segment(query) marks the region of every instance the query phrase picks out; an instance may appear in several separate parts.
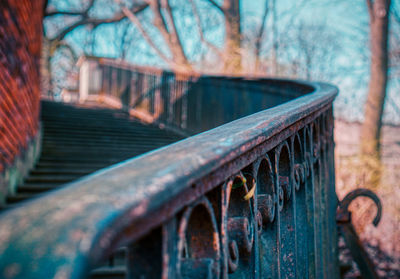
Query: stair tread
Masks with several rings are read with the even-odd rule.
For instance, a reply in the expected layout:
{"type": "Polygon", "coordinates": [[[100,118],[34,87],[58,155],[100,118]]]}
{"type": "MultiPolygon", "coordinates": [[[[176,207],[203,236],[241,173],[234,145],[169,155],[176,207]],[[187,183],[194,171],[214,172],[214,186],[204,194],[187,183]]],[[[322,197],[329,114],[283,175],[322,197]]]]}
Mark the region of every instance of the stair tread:
{"type": "Polygon", "coordinates": [[[22,193],[18,193],[18,194],[10,196],[9,196],[6,198],[7,202],[7,204],[15,204],[15,203],[23,201],[33,197],[33,195],[32,194],[22,193]]]}
{"type": "Polygon", "coordinates": [[[91,271],[90,276],[91,279],[125,279],[127,274],[127,268],[123,266],[118,266],[114,267],[103,267],[97,268],[91,271]]]}
{"type": "Polygon", "coordinates": [[[17,194],[26,194],[26,195],[34,193],[40,193],[56,189],[60,188],[60,187],[65,184],[57,184],[59,185],[51,184],[42,184],[30,185],[24,184],[20,186],[19,186],[17,190],[18,191],[17,194]]]}
{"type": "MultiPolygon", "coordinates": [[[[23,183],[17,187],[16,194],[6,198],[7,202],[0,210],[6,210],[19,202],[36,196],[47,191],[57,189],[90,173],[144,153],[180,140],[182,137],[152,124],[145,124],[129,115],[124,111],[106,108],[98,108],[82,107],[50,101],[42,101],[41,116],[43,130],[42,141],[42,152],[38,161],[23,183]]],[[[116,267],[102,267],[94,271],[95,278],[123,278],[126,271],[124,267],[114,266],[116,267]]]]}
{"type": "Polygon", "coordinates": [[[95,171],[100,168],[84,168],[86,169],[80,168],[71,168],[73,167],[67,168],[51,168],[45,167],[39,168],[37,167],[30,172],[30,175],[40,175],[47,174],[51,175],[56,174],[71,174],[76,175],[80,174],[83,175],[88,174],[95,171]]]}
{"type": "Polygon", "coordinates": [[[17,187],[17,191],[18,189],[19,191],[20,187],[52,187],[54,188],[59,186],[63,184],[65,184],[71,182],[72,180],[71,181],[61,182],[46,181],[34,182],[25,181],[25,182],[17,187]]]}

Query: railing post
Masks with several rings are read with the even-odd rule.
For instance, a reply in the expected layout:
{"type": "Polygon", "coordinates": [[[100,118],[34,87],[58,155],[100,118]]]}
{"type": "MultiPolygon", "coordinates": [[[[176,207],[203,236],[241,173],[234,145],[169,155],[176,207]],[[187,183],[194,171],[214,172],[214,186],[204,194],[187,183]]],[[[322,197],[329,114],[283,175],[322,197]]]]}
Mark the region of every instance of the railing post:
{"type": "Polygon", "coordinates": [[[89,93],[89,62],[86,60],[84,60],[80,68],[79,77],[79,102],[81,103],[85,102],[88,97],[89,93]]]}

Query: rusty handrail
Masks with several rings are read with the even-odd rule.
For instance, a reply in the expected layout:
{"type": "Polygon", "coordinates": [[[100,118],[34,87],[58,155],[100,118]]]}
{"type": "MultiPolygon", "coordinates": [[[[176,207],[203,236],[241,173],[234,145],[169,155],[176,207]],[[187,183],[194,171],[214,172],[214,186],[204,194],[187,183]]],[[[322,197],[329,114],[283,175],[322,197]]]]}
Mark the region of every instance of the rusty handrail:
{"type": "Polygon", "coordinates": [[[59,190],[25,203],[0,215],[0,278],[86,278],[91,270],[112,254],[114,250],[122,245],[128,246],[128,272],[133,277],[139,272],[156,272],[164,278],[188,277],[197,271],[199,278],[226,278],[228,273],[250,274],[248,278],[261,274],[317,277],[336,277],[335,252],[335,218],[336,204],[333,175],[333,128],[332,103],[337,93],[336,87],[320,83],[305,83],[313,92],[278,106],[242,118],[198,135],[97,172],[59,190]],[[151,252],[154,247],[157,258],[150,257],[150,270],[146,266],[147,257],[140,257],[140,265],[131,263],[137,254],[143,255],[143,251],[151,252]],[[152,239],[143,244],[142,240],[152,239]],[[160,271],[156,268],[160,261],[160,271]]]}

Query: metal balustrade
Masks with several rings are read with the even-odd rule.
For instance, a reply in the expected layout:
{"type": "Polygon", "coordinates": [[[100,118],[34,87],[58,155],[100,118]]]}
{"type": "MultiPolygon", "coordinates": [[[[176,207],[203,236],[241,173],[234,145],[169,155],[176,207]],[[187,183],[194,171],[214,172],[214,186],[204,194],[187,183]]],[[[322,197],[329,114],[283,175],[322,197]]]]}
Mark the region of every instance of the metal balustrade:
{"type": "Polygon", "coordinates": [[[115,102],[138,117],[151,122],[159,123],[187,135],[191,135],[208,130],[250,114],[276,106],[313,91],[313,87],[307,83],[301,82],[280,80],[252,77],[238,77],[195,75],[176,73],[151,67],[138,66],[106,58],[86,58],[92,72],[96,73],[96,76],[84,75],[89,80],[80,83],[98,83],[90,85],[87,96],[102,100],[106,98],[115,102]]]}
{"type": "MultiPolygon", "coordinates": [[[[181,128],[191,134],[219,126],[213,129],[90,175],[44,197],[28,202],[17,208],[3,213],[0,217],[0,278],[87,278],[95,275],[97,266],[116,266],[112,256],[124,251],[122,266],[124,276],[128,278],[339,278],[337,250],[336,219],[337,198],[335,193],[333,144],[333,118],[332,103],[337,93],[336,87],[319,83],[305,83],[279,80],[203,77],[179,80],[158,85],[156,90],[151,90],[158,81],[149,84],[150,76],[144,73],[147,90],[133,90],[125,86],[126,99],[115,90],[110,92],[127,104],[134,104],[137,99],[134,94],[149,94],[155,97],[148,99],[146,110],[155,114],[158,122],[181,128]],[[202,104],[215,101],[221,106],[194,107],[191,99],[199,96],[203,98],[202,104]],[[245,99],[256,106],[246,108],[245,99]],[[169,92],[182,94],[177,97],[167,96],[169,92]],[[163,87],[180,89],[162,91],[163,87]],[[200,127],[196,126],[204,120],[206,124],[200,127]],[[218,101],[229,100],[229,94],[232,101],[223,103],[218,101]]],[[[139,84],[130,72],[129,84],[139,84]]],[[[162,80],[166,76],[161,73],[156,78],[162,80]]]]}

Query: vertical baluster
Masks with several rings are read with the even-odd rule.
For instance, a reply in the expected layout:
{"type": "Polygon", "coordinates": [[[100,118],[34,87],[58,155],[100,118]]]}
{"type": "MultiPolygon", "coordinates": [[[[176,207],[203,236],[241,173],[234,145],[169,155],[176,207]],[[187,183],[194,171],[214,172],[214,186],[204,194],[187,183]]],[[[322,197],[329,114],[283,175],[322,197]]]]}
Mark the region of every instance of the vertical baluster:
{"type": "Polygon", "coordinates": [[[149,88],[148,90],[150,91],[149,97],[150,99],[150,112],[154,117],[155,111],[155,97],[156,81],[156,77],[154,73],[153,73],[149,75],[149,81],[150,79],[149,88]]]}
{"type": "Polygon", "coordinates": [[[332,234],[331,238],[332,256],[334,262],[333,265],[333,269],[332,273],[336,279],[340,277],[339,257],[338,252],[338,237],[336,221],[336,213],[338,202],[336,192],[335,169],[334,136],[334,122],[333,107],[331,106],[328,112],[328,117],[329,147],[328,145],[329,153],[329,178],[330,176],[329,185],[329,190],[330,214],[329,218],[330,222],[330,231],[332,234]]]}
{"type": "Polygon", "coordinates": [[[182,103],[183,99],[182,82],[179,78],[177,81],[177,98],[178,110],[178,114],[177,116],[179,124],[179,128],[182,128],[182,114],[183,108],[182,103]]]}
{"type": "Polygon", "coordinates": [[[154,75],[155,84],[154,93],[154,100],[155,112],[155,116],[160,122],[160,117],[162,112],[161,107],[161,86],[160,82],[162,81],[162,75],[161,77],[158,73],[154,75]]]}
{"type": "Polygon", "coordinates": [[[128,246],[127,257],[127,261],[128,279],[156,278],[160,278],[162,273],[162,229],[158,228],[153,230],[147,234],[141,239],[128,246]]]}
{"type": "Polygon", "coordinates": [[[118,97],[117,90],[118,92],[118,86],[117,73],[118,69],[114,67],[112,67],[111,76],[111,96],[116,97],[118,97]]]}
{"type": "Polygon", "coordinates": [[[321,208],[322,242],[322,261],[324,276],[324,278],[329,278],[329,273],[328,273],[330,262],[328,240],[328,233],[329,235],[328,229],[327,192],[328,188],[327,177],[326,154],[325,143],[324,127],[321,115],[318,122],[319,128],[319,138],[320,142],[319,146],[320,152],[320,177],[321,195],[320,200],[321,198],[321,208]]]}
{"type": "Polygon", "coordinates": [[[325,146],[326,154],[326,184],[327,192],[326,190],[327,222],[327,247],[329,255],[328,263],[329,271],[328,269],[329,278],[339,278],[339,266],[337,250],[338,241],[337,238],[336,213],[337,205],[337,198],[335,188],[334,156],[333,121],[333,111],[331,106],[324,114],[323,122],[324,124],[324,132],[326,140],[326,148],[325,146]]]}
{"type": "Polygon", "coordinates": [[[221,255],[220,246],[220,241],[217,224],[212,205],[206,197],[202,197],[195,203],[189,206],[182,214],[180,221],[178,232],[178,264],[177,266],[178,278],[194,278],[215,279],[219,278],[221,269],[220,264],[221,255]]]}
{"type": "Polygon", "coordinates": [[[130,87],[129,94],[129,101],[128,105],[129,109],[131,109],[133,105],[136,101],[136,93],[137,87],[136,89],[137,79],[137,73],[133,71],[131,71],[130,87]]]}
{"type": "Polygon", "coordinates": [[[244,198],[252,187],[252,183],[246,184],[243,174],[240,174],[229,180],[224,186],[222,190],[222,222],[221,233],[224,257],[224,272],[230,273],[229,278],[255,278],[256,274],[255,257],[255,250],[253,247],[258,244],[254,242],[257,229],[255,222],[254,205],[253,197],[245,201],[244,198]]]}
{"type": "Polygon", "coordinates": [[[329,187],[331,186],[329,182],[328,155],[326,131],[325,120],[323,113],[319,118],[319,130],[320,138],[319,136],[320,144],[319,146],[320,150],[321,174],[320,178],[321,192],[321,207],[323,235],[322,243],[323,259],[324,274],[325,278],[331,278],[332,274],[330,274],[331,266],[334,260],[331,257],[331,248],[330,237],[331,233],[329,225],[329,187]]]}
{"type": "Polygon", "coordinates": [[[174,125],[177,127],[179,127],[179,123],[177,115],[177,110],[178,112],[177,105],[178,105],[177,86],[176,74],[173,75],[172,86],[171,94],[172,98],[172,104],[173,110],[172,112],[174,125]]]}
{"type": "Polygon", "coordinates": [[[144,98],[145,90],[145,75],[142,73],[138,73],[137,88],[136,97],[141,101],[137,102],[138,105],[145,102],[144,98]]]}
{"type": "Polygon", "coordinates": [[[279,231],[277,217],[277,190],[275,180],[276,173],[274,173],[274,168],[267,154],[265,156],[260,162],[257,168],[257,197],[258,203],[257,205],[262,217],[263,228],[260,237],[260,278],[278,278],[279,274],[279,256],[278,258],[279,231]]]}
{"type": "Polygon", "coordinates": [[[182,80],[179,79],[177,82],[178,87],[178,91],[179,109],[179,116],[178,114],[179,122],[179,127],[182,128],[183,128],[183,95],[183,91],[182,80]]]}
{"type": "Polygon", "coordinates": [[[166,105],[168,106],[167,113],[167,123],[171,125],[173,125],[173,96],[172,98],[173,90],[173,76],[170,74],[169,73],[166,77],[165,89],[166,105]]]}
{"type": "Polygon", "coordinates": [[[181,81],[182,93],[182,124],[181,126],[185,131],[187,127],[188,109],[188,95],[187,93],[188,83],[187,79],[181,81]]]}
{"type": "Polygon", "coordinates": [[[275,155],[276,161],[277,181],[278,189],[282,189],[284,198],[283,205],[281,206],[278,214],[279,218],[279,223],[280,243],[279,247],[280,253],[280,278],[295,278],[296,274],[295,241],[295,219],[294,202],[292,198],[293,193],[293,183],[291,177],[292,162],[288,144],[286,142],[277,147],[275,155]]]}
{"type": "Polygon", "coordinates": [[[192,81],[191,84],[191,88],[192,88],[193,92],[192,94],[196,96],[196,108],[195,106],[196,112],[196,118],[195,125],[197,125],[192,128],[193,131],[197,132],[201,130],[202,124],[202,112],[201,114],[203,107],[202,108],[203,92],[203,79],[199,77],[196,81],[192,81]],[[195,87],[196,89],[197,90],[193,90],[195,87]]]}
{"type": "Polygon", "coordinates": [[[101,95],[106,94],[108,93],[107,82],[108,78],[107,80],[108,70],[108,66],[102,65],[101,66],[102,73],[101,76],[101,86],[100,93],[101,95]]]}
{"type": "Polygon", "coordinates": [[[168,80],[168,75],[167,73],[163,71],[160,78],[159,79],[160,85],[159,83],[160,99],[160,111],[161,115],[159,116],[162,122],[165,123],[169,124],[169,107],[168,80]]]}
{"type": "Polygon", "coordinates": [[[177,224],[176,217],[174,217],[165,223],[162,227],[162,273],[161,278],[164,279],[173,278],[177,278],[178,252],[178,243],[177,228],[177,224]]]}
{"type": "Polygon", "coordinates": [[[316,224],[315,217],[315,203],[314,186],[314,182],[313,178],[314,174],[312,159],[312,147],[311,126],[307,126],[305,129],[304,138],[305,143],[304,146],[305,154],[304,165],[306,176],[304,188],[305,188],[305,197],[307,217],[307,253],[308,263],[307,278],[315,278],[316,266],[316,258],[315,225],[316,224]]]}
{"type": "Polygon", "coordinates": [[[323,222],[322,205],[321,194],[322,196],[321,187],[321,169],[320,146],[320,138],[318,120],[317,118],[313,123],[312,129],[313,141],[313,154],[312,152],[313,160],[313,172],[314,200],[314,209],[315,221],[314,225],[315,233],[315,254],[316,278],[323,278],[324,274],[323,259],[322,240],[323,242],[323,228],[322,224],[323,222]]]}
{"type": "Polygon", "coordinates": [[[291,138],[291,147],[294,161],[293,178],[295,189],[294,193],[296,226],[295,232],[296,242],[296,278],[308,278],[309,263],[308,258],[308,242],[307,235],[309,231],[307,220],[307,207],[305,183],[306,176],[306,172],[304,164],[305,159],[304,152],[304,135],[305,131],[303,130],[291,138]]]}
{"type": "Polygon", "coordinates": [[[121,100],[122,84],[121,85],[122,79],[122,75],[123,71],[120,67],[116,68],[116,93],[115,97],[119,100],[121,100]]]}
{"type": "Polygon", "coordinates": [[[124,85],[123,100],[123,109],[129,112],[129,105],[131,102],[131,93],[130,95],[131,89],[131,84],[132,74],[130,71],[126,70],[125,69],[126,80],[124,85]]]}
{"type": "Polygon", "coordinates": [[[121,101],[123,107],[123,95],[125,87],[124,85],[125,81],[125,70],[120,68],[118,71],[119,86],[118,91],[119,92],[118,95],[120,101],[121,101]]]}

